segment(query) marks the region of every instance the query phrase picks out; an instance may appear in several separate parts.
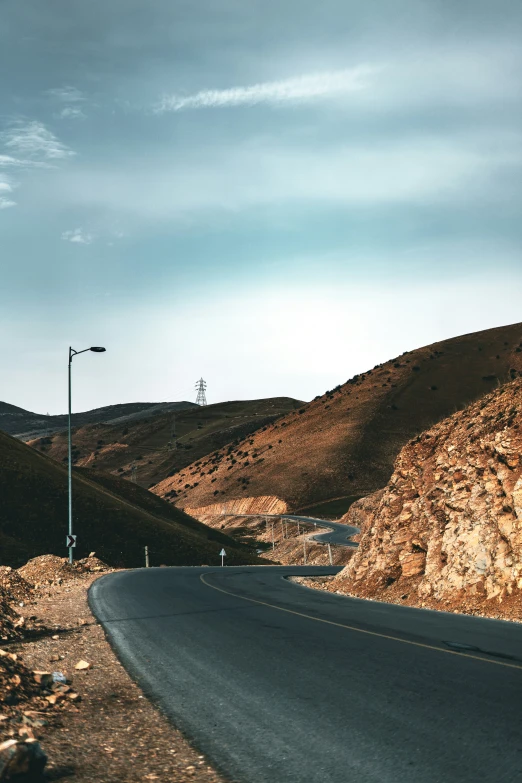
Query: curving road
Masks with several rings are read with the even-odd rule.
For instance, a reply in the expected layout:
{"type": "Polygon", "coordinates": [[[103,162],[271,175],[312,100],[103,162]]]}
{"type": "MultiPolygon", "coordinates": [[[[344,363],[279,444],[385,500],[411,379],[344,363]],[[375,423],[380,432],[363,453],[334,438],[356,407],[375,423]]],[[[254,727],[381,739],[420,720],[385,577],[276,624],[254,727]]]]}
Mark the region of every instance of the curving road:
{"type": "Polygon", "coordinates": [[[330,532],[315,535],[311,538],[319,543],[329,543],[333,545],[352,547],[358,547],[357,543],[349,540],[350,537],[360,532],[359,528],[352,526],[330,521],[302,516],[290,515],[282,515],[282,518],[288,519],[292,521],[298,521],[323,527],[328,528],[330,532]]]}
{"type": "Polygon", "coordinates": [[[152,698],[230,780],[245,783],[495,783],[522,781],[522,625],[410,608],[343,597],[297,586],[285,576],[334,574],[340,569],[325,567],[250,566],[222,568],[164,568],[135,570],[108,575],[95,582],[89,593],[91,606],[127,669],[152,698]]]}
{"type": "Polygon", "coordinates": [[[337,546],[358,547],[357,543],[350,540],[350,537],[360,532],[360,528],[327,520],[291,514],[247,514],[225,513],[223,517],[238,517],[243,518],[247,517],[269,519],[286,519],[290,521],[298,521],[305,524],[326,528],[329,532],[308,537],[311,538],[319,543],[337,545],[337,546]]]}

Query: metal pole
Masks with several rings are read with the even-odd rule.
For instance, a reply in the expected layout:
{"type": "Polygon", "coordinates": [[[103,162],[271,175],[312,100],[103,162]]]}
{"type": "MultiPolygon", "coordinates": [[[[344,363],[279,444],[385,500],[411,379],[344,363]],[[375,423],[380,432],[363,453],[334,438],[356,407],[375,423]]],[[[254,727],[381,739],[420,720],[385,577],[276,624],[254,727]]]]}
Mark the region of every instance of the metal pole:
{"type": "Polygon", "coordinates": [[[306,537],[304,537],[303,540],[304,559],[304,565],[306,565],[306,537]]]}
{"type": "Polygon", "coordinates": [[[330,543],[327,544],[328,548],[329,556],[329,561],[330,565],[333,565],[332,552],[330,543]]]}
{"type": "Polygon", "coordinates": [[[300,529],[299,520],[297,520],[297,533],[299,537],[300,534],[300,529]]]}
{"type": "Polygon", "coordinates": [[[272,550],[276,549],[275,548],[274,530],[274,522],[272,519],[272,550]]]}
{"type": "Polygon", "coordinates": [[[283,539],[285,538],[284,531],[284,524],[282,518],[281,521],[281,534],[283,539]]]}
{"type": "MultiPolygon", "coordinates": [[[[72,451],[71,428],[71,376],[72,354],[72,350],[70,346],[69,351],[68,378],[68,531],[70,536],[73,536],[72,504],[72,451]]],[[[69,563],[73,564],[73,548],[69,546],[69,563]]]]}
{"type": "Polygon", "coordinates": [[[150,567],[149,564],[149,553],[148,546],[145,546],[145,566],[146,568],[150,567]]]}

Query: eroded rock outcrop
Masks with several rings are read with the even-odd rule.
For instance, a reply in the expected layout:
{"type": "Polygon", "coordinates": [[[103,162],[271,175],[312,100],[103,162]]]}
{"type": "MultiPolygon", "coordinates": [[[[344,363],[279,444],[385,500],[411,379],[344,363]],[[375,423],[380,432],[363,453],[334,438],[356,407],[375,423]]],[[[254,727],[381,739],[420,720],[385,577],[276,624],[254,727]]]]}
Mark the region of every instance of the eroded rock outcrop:
{"type": "MultiPolygon", "coordinates": [[[[359,549],[346,567],[333,581],[330,588],[364,596],[453,608],[510,605],[514,617],[522,608],[522,381],[518,378],[436,425],[407,444],[399,454],[392,477],[382,494],[375,493],[362,504],[364,528],[359,549]]],[[[354,503],[347,522],[360,523],[361,509],[354,503]]]]}
{"type": "Polygon", "coordinates": [[[282,514],[287,513],[288,507],[286,502],[275,496],[256,496],[224,501],[220,503],[194,508],[187,507],[183,509],[189,515],[207,524],[215,524],[216,520],[221,520],[224,515],[276,514],[282,514]]]}

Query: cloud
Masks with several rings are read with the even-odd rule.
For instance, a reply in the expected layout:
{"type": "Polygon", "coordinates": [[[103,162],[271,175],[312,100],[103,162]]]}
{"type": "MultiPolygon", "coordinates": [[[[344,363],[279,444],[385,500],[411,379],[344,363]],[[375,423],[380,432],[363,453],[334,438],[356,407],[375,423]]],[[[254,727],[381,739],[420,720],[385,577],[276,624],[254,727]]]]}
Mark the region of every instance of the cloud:
{"type": "Polygon", "coordinates": [[[502,172],[522,165],[522,137],[497,136],[494,150],[489,139],[477,133],[448,138],[427,137],[422,134],[391,140],[373,140],[331,145],[320,149],[295,143],[274,144],[261,138],[241,147],[222,148],[210,152],[198,162],[149,158],[140,165],[76,167],[74,173],[65,172],[56,178],[63,202],[84,209],[102,209],[112,216],[127,214],[147,220],[193,220],[199,214],[214,212],[232,214],[253,208],[316,205],[330,208],[337,204],[364,208],[391,205],[437,205],[438,209],[472,202],[497,199],[502,172]]]}
{"type": "Polygon", "coordinates": [[[57,160],[71,157],[76,154],[56,137],[44,124],[37,121],[31,121],[26,123],[18,122],[13,124],[10,129],[0,134],[6,148],[25,155],[57,160]]]}
{"type": "Polygon", "coordinates": [[[67,107],[62,109],[58,116],[59,118],[64,119],[84,119],[86,116],[80,108],[76,107],[67,107]]]}
{"type": "Polygon", "coordinates": [[[0,181],[0,210],[1,210],[16,206],[17,202],[14,201],[9,197],[5,194],[9,194],[13,192],[13,188],[11,184],[5,179],[0,181]]]}
{"type": "Polygon", "coordinates": [[[92,243],[93,239],[92,235],[86,232],[81,228],[76,228],[76,229],[63,232],[61,236],[61,240],[67,241],[78,244],[83,244],[87,245],[92,243]]]}
{"type": "Polygon", "coordinates": [[[284,80],[260,83],[244,87],[235,87],[219,90],[204,90],[185,97],[177,95],[165,96],[155,109],[157,113],[189,109],[252,106],[259,104],[276,104],[305,102],[319,98],[351,92],[363,89],[367,86],[367,78],[378,69],[368,66],[359,66],[355,68],[310,74],[284,80]]]}
{"type": "Polygon", "coordinates": [[[48,169],[53,167],[52,165],[43,162],[23,159],[18,159],[8,155],[4,155],[0,154],[0,168],[26,168],[24,167],[33,168],[44,168],[48,169]]]}
{"type": "Polygon", "coordinates": [[[71,86],[64,86],[59,88],[55,88],[45,91],[49,96],[56,100],[69,103],[81,102],[85,100],[85,97],[83,93],[75,87],[71,86]]]}
{"type": "Polygon", "coordinates": [[[9,183],[5,181],[0,181],[0,210],[1,210],[16,206],[16,202],[10,198],[5,196],[4,194],[12,193],[13,189],[9,183]]]}

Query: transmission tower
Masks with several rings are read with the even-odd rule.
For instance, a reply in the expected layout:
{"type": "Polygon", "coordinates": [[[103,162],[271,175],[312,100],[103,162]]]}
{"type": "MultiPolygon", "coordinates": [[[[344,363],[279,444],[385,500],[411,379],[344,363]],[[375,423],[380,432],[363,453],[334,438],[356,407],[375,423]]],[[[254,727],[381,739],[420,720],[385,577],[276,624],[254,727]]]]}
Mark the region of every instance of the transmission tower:
{"type": "Polygon", "coordinates": [[[206,382],[201,378],[195,385],[197,392],[196,404],[203,406],[207,406],[206,393],[206,382]]]}

